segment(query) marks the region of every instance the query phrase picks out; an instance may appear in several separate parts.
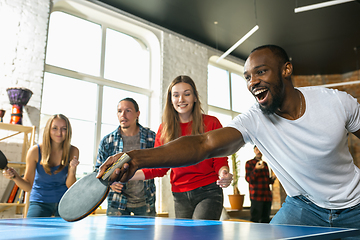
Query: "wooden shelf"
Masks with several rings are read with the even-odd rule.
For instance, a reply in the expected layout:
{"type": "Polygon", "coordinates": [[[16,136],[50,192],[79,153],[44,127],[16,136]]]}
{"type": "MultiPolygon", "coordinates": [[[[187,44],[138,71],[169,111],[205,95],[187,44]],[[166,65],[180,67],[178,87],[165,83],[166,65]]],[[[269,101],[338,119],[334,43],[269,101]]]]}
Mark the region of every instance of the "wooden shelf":
{"type": "MultiPolygon", "coordinates": [[[[20,168],[19,174],[21,175],[25,172],[26,163],[25,161],[27,152],[30,147],[34,145],[35,141],[35,126],[26,126],[15,124],[0,123],[0,130],[10,131],[15,133],[9,133],[9,135],[4,137],[0,139],[0,141],[10,138],[23,133],[24,135],[22,147],[22,152],[20,161],[15,161],[8,158],[8,166],[15,168],[20,168]]],[[[26,217],[29,204],[29,193],[25,193],[25,203],[0,203],[0,213],[12,207],[16,207],[18,213],[22,208],[23,217],[26,217]]]]}
{"type": "Polygon", "coordinates": [[[17,124],[0,123],[0,129],[12,131],[17,131],[21,133],[21,132],[25,133],[29,133],[36,127],[34,126],[25,126],[17,124]]]}
{"type": "Polygon", "coordinates": [[[8,165],[8,167],[19,168],[24,168],[26,167],[26,163],[22,162],[10,162],[9,160],[8,165]]]}
{"type": "Polygon", "coordinates": [[[21,203],[0,203],[0,206],[19,206],[23,207],[27,204],[23,203],[19,204],[21,203]]]}

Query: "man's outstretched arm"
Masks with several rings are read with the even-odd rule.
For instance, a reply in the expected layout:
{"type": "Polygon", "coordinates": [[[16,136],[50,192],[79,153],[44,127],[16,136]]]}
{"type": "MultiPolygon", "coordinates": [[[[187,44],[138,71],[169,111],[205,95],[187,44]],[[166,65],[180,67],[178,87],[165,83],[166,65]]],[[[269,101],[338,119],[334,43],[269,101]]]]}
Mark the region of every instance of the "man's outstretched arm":
{"type": "MultiPolygon", "coordinates": [[[[244,145],[244,141],[240,132],[234,128],[227,127],[192,136],[184,136],[159,147],[155,148],[138,150],[134,150],[126,153],[131,157],[131,162],[125,163],[122,168],[115,171],[111,178],[112,180],[116,180],[122,182],[126,182],[133,176],[137,169],[148,168],[159,168],[163,167],[170,168],[187,166],[195,164],[205,159],[216,157],[222,157],[230,155],[235,152],[244,145]]],[[[100,178],[107,168],[113,164],[124,153],[120,153],[110,157],[101,165],[97,177],[100,178]]]]}

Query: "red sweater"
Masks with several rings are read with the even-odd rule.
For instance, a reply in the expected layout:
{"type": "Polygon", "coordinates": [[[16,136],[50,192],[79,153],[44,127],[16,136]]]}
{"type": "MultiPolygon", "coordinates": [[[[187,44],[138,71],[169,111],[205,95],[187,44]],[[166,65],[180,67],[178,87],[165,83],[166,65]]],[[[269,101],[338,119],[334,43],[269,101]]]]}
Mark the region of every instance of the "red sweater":
{"type": "MultiPolygon", "coordinates": [[[[215,158],[207,159],[195,165],[184,167],[176,168],[172,168],[170,175],[170,180],[172,187],[172,192],[183,192],[190,191],[197,188],[204,186],[217,181],[218,177],[218,173],[221,167],[228,166],[227,157],[222,157],[220,158],[215,158]]],[[[203,120],[205,128],[205,132],[223,127],[219,121],[216,117],[207,115],[203,115],[203,120]]],[[[157,177],[162,177],[168,172],[169,168],[158,168],[156,169],[142,169],[145,175],[145,179],[151,179],[157,177]]],[[[191,135],[191,127],[192,121],[187,123],[180,123],[182,134],[182,136],[191,135]]],[[[162,128],[161,124],[156,135],[155,144],[154,148],[162,145],[160,139],[162,128]]]]}

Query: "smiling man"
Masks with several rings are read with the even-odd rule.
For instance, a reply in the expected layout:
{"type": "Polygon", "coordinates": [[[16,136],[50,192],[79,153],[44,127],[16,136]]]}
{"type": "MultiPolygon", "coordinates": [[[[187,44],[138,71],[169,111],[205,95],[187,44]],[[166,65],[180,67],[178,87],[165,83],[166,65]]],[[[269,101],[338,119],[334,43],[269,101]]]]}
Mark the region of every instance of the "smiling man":
{"type": "MultiPolygon", "coordinates": [[[[127,153],[133,160],[124,165],[122,169],[115,172],[114,177],[118,174],[121,181],[127,181],[137,169],[157,167],[175,167],[193,164],[211,157],[227,156],[235,152],[246,143],[255,144],[267,159],[269,164],[287,192],[288,197],[280,210],[271,221],[272,224],[310,225],[355,228],[360,228],[360,170],[354,163],[347,144],[347,135],[352,132],[358,139],[360,135],[360,107],[356,99],[344,92],[320,87],[313,87],[295,88],[292,83],[291,78],[293,66],[284,50],[278,46],[266,45],[253,50],[245,63],[244,74],[249,90],[258,102],[247,111],[235,117],[227,127],[211,131],[200,135],[183,137],[155,149],[131,151],[127,153]]],[[[109,158],[100,168],[99,177],[122,154],[118,154],[109,158]]]]}
{"type": "MultiPolygon", "coordinates": [[[[100,143],[98,151],[97,161],[95,166],[96,170],[108,157],[117,153],[129,151],[136,149],[153,148],[155,143],[155,133],[148,128],[141,126],[138,122],[140,114],[139,106],[135,100],[131,98],[125,98],[120,100],[117,107],[117,114],[120,126],[114,131],[104,137],[100,143]]],[[[108,200],[107,215],[129,215],[132,213],[135,215],[140,215],[155,216],[155,184],[153,179],[148,180],[131,181],[123,188],[122,184],[115,182],[110,186],[111,190],[108,196],[108,200]]]]}

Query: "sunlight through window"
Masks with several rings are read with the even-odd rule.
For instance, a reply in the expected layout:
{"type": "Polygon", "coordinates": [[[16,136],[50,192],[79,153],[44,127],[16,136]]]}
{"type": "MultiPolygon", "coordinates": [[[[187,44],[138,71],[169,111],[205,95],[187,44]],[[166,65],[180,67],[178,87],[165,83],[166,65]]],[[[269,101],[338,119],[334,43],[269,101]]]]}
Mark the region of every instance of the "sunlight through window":
{"type": "Polygon", "coordinates": [[[61,113],[67,116],[72,124],[73,130],[72,144],[78,147],[80,151],[80,162],[77,173],[78,177],[93,171],[94,163],[96,159],[98,144],[101,138],[115,129],[119,124],[117,117],[117,104],[122,98],[133,97],[138,103],[141,111],[140,122],[143,126],[148,126],[149,117],[150,75],[150,55],[147,46],[139,39],[112,29],[105,28],[102,24],[94,22],[63,12],[56,11],[50,14],[49,35],[48,39],[41,112],[41,120],[40,125],[44,125],[51,114],[61,113]]]}

